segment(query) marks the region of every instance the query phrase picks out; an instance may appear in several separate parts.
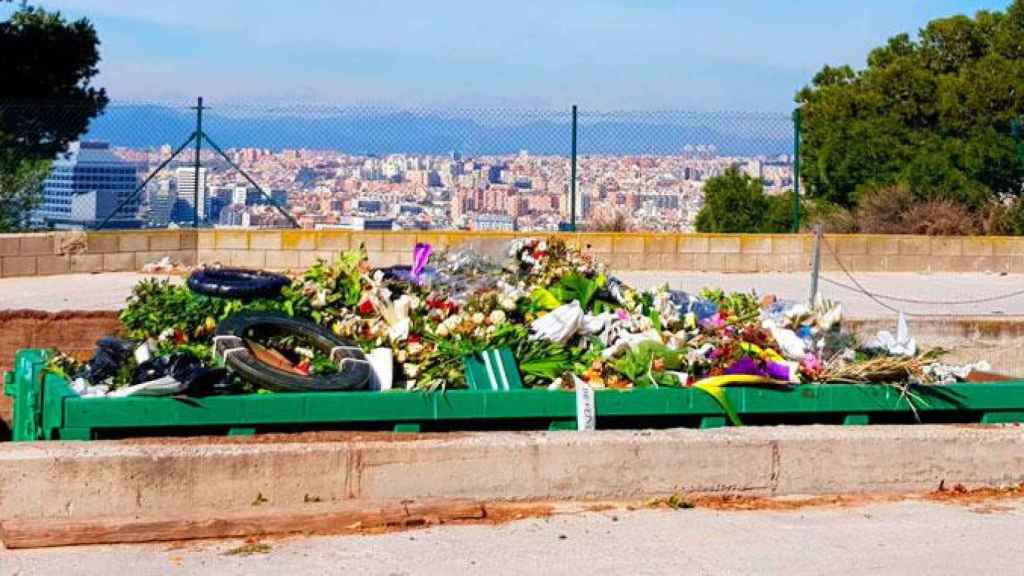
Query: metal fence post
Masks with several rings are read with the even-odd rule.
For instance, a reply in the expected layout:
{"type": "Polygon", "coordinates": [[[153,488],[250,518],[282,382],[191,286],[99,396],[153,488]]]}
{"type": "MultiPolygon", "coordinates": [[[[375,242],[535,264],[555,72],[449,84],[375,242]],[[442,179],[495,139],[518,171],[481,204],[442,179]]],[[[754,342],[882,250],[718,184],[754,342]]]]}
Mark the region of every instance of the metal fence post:
{"type": "Polygon", "coordinates": [[[798,106],[793,113],[794,143],[793,176],[793,233],[797,233],[800,231],[801,217],[800,192],[800,168],[801,160],[800,155],[801,133],[801,110],[798,106]]]}
{"type": "Polygon", "coordinates": [[[199,221],[200,181],[201,153],[203,134],[202,124],[203,98],[200,96],[197,101],[197,106],[193,108],[197,111],[194,166],[194,207],[193,227],[197,229],[199,221]]]}
{"type": "Polygon", "coordinates": [[[572,105],[572,112],[571,143],[571,156],[570,209],[570,228],[573,233],[577,231],[576,216],[577,156],[577,105],[572,105]]]}
{"type": "Polygon", "coordinates": [[[815,236],[814,249],[812,263],[811,279],[809,299],[809,306],[814,307],[817,297],[819,281],[821,248],[822,236],[822,227],[820,224],[815,226],[814,231],[815,236]]]}

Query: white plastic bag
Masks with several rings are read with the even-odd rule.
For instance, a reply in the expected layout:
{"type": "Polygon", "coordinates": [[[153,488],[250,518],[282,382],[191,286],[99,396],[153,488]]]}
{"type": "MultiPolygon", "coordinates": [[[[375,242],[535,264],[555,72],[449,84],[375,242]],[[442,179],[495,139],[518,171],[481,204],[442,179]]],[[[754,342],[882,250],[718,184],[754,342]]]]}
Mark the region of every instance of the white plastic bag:
{"type": "Polygon", "coordinates": [[[533,321],[530,326],[532,333],[531,338],[547,340],[565,344],[580,330],[584,314],[579,301],[575,300],[572,302],[558,307],[547,314],[533,321]]]}

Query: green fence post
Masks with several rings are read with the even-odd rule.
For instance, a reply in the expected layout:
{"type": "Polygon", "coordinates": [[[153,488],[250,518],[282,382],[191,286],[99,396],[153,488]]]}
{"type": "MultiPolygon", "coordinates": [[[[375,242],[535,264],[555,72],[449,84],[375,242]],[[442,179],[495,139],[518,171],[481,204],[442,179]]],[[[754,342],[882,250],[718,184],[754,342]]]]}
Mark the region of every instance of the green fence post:
{"type": "Polygon", "coordinates": [[[195,189],[194,196],[194,210],[193,227],[197,229],[199,221],[199,202],[201,197],[200,186],[201,153],[203,134],[202,125],[203,99],[200,95],[197,101],[197,106],[193,108],[197,111],[195,152],[194,165],[194,185],[195,189]]]}
{"type": "Polygon", "coordinates": [[[794,148],[793,171],[793,195],[794,199],[793,214],[793,233],[799,233],[800,229],[801,219],[800,190],[800,165],[801,161],[800,154],[801,132],[801,108],[796,108],[793,113],[792,117],[794,132],[794,148]]]}
{"type": "Polygon", "coordinates": [[[571,160],[570,205],[570,228],[572,232],[577,232],[576,219],[576,197],[577,163],[577,105],[572,105],[572,112],[571,147],[571,160]]]}

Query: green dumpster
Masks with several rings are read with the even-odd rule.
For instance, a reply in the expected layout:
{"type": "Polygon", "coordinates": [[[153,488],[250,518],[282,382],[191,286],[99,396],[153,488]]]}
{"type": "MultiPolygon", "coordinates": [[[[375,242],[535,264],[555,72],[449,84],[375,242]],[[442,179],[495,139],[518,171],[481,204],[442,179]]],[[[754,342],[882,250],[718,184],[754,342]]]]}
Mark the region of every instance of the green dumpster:
{"type": "MultiPolygon", "coordinates": [[[[261,431],[322,429],[414,431],[576,429],[576,394],[542,389],[460,390],[430,393],[403,391],[252,394],[198,398],[170,397],[82,398],[71,390],[66,380],[45,370],[48,351],[32,349],[17,353],[14,370],[4,375],[4,391],[14,401],[13,436],[14,441],[87,439],[138,436],[199,434],[250,434],[261,431]]],[[[809,384],[792,387],[726,387],[726,398],[745,425],[809,424],[944,423],[995,423],[1024,421],[1024,380],[914,387],[912,395],[887,385],[809,384]]],[[[597,428],[708,427],[724,426],[728,422],[721,406],[709,394],[695,388],[648,388],[625,391],[599,390],[593,395],[597,428]]]]}

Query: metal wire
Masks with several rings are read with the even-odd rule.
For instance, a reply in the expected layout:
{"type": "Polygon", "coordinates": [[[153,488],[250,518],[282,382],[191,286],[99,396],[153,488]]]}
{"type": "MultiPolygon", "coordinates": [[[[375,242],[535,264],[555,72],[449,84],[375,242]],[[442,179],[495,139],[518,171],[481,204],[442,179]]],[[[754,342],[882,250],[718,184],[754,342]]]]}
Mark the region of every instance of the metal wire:
{"type": "Polygon", "coordinates": [[[959,300],[932,301],[920,299],[914,299],[892,296],[874,292],[866,289],[841,260],[827,238],[823,237],[823,244],[831,255],[844,275],[852,282],[853,286],[822,276],[820,280],[837,287],[864,295],[880,306],[897,314],[901,313],[910,316],[951,317],[963,316],[963,314],[949,313],[931,313],[909,312],[888,304],[884,300],[896,302],[930,305],[963,305],[983,303],[1007,299],[1024,294],[1024,290],[1015,291],[993,297],[959,300]]]}

